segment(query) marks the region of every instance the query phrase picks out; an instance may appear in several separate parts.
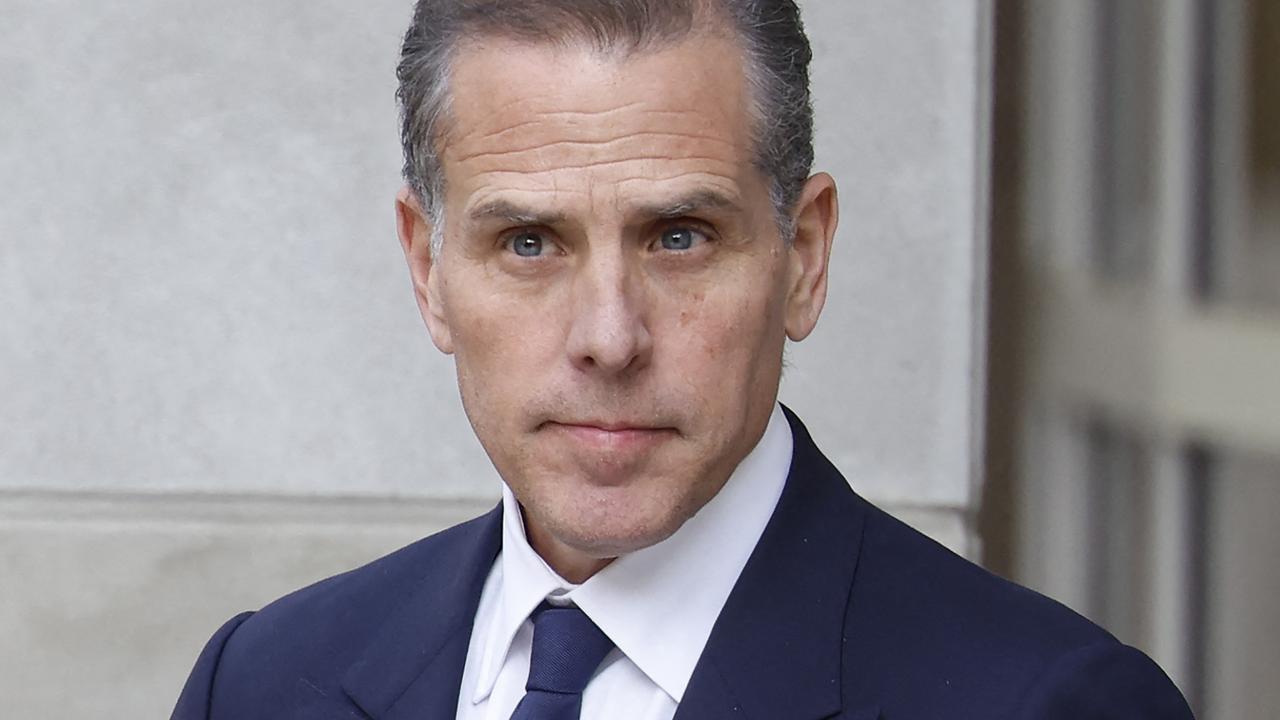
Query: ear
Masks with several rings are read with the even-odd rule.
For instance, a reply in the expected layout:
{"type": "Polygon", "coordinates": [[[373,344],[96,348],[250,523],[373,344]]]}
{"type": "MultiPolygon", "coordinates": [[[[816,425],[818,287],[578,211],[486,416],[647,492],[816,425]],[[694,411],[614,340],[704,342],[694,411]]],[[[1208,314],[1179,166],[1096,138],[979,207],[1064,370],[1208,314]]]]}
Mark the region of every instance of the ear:
{"type": "Polygon", "coordinates": [[[835,180],[827,173],[819,173],[810,178],[803,188],[794,211],[796,234],[789,250],[790,260],[785,325],[788,337],[794,341],[803,340],[814,328],[825,303],[827,291],[828,266],[833,239],[838,223],[838,202],[835,180]]]}
{"type": "Polygon", "coordinates": [[[409,188],[404,186],[396,195],[397,232],[409,269],[417,303],[433,342],[440,351],[450,355],[453,351],[453,343],[440,290],[440,273],[431,251],[432,223],[409,188]]]}

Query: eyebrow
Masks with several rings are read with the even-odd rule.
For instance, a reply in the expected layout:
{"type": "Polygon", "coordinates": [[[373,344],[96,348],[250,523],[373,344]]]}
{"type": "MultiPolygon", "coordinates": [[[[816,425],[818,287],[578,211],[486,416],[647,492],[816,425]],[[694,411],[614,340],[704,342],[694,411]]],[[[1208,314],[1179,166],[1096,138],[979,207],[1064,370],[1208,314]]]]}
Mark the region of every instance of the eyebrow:
{"type": "Polygon", "coordinates": [[[702,189],[679,197],[670,202],[642,207],[641,211],[643,215],[665,219],[674,219],[702,211],[713,210],[727,210],[736,211],[740,209],[737,203],[727,195],[714,190],[702,189]]]}
{"type": "MultiPolygon", "coordinates": [[[[730,197],[716,190],[701,189],[665,202],[640,206],[637,213],[643,216],[664,219],[674,219],[702,211],[713,210],[740,211],[738,203],[730,197]]],[[[498,220],[515,225],[532,225],[553,226],[564,222],[567,218],[563,212],[544,212],[524,207],[503,199],[497,199],[481,204],[469,211],[468,218],[473,221],[498,220]]]]}
{"type": "Polygon", "coordinates": [[[471,221],[499,220],[516,225],[554,225],[565,221],[564,213],[548,213],[531,210],[505,200],[498,199],[484,203],[472,209],[468,214],[471,221]]]}

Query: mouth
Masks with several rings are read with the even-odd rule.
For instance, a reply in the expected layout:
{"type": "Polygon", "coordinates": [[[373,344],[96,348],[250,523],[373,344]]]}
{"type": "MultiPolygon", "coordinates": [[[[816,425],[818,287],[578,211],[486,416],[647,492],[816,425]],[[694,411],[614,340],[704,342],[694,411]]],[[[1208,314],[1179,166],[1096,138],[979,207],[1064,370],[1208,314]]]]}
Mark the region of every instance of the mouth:
{"type": "Polygon", "coordinates": [[[543,429],[562,436],[575,444],[592,449],[610,451],[642,451],[677,435],[676,429],[672,427],[658,427],[617,421],[590,420],[586,421],[548,421],[543,424],[543,429]]]}

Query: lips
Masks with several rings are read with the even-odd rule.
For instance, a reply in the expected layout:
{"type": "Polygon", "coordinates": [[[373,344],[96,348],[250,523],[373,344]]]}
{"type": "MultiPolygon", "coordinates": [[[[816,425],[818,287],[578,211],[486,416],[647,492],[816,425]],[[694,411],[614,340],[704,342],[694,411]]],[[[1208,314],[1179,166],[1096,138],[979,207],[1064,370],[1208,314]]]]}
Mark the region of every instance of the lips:
{"type": "Polygon", "coordinates": [[[551,421],[544,424],[545,429],[562,436],[574,443],[587,448],[611,451],[632,451],[645,449],[675,436],[676,430],[670,427],[653,427],[623,422],[603,421],[584,421],[562,422],[551,421]]]}

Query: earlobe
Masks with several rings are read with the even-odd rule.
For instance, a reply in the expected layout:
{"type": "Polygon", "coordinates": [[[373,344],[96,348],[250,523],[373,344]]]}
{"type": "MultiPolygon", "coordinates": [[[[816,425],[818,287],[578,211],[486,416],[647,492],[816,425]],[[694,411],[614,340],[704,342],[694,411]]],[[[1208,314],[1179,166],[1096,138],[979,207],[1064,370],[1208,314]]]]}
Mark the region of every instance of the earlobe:
{"type": "Polygon", "coordinates": [[[790,250],[790,272],[785,321],[787,336],[794,341],[803,340],[814,328],[825,303],[830,252],[838,222],[838,197],[834,179],[826,173],[817,173],[806,182],[796,206],[794,218],[796,231],[790,250]]]}
{"type": "Polygon", "coordinates": [[[432,222],[422,210],[419,202],[409,188],[405,187],[400,190],[396,198],[397,233],[409,268],[416,301],[433,342],[440,351],[450,355],[453,351],[453,344],[440,287],[440,272],[431,250],[432,222]]]}

